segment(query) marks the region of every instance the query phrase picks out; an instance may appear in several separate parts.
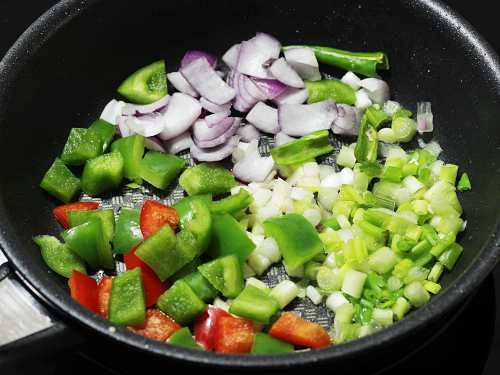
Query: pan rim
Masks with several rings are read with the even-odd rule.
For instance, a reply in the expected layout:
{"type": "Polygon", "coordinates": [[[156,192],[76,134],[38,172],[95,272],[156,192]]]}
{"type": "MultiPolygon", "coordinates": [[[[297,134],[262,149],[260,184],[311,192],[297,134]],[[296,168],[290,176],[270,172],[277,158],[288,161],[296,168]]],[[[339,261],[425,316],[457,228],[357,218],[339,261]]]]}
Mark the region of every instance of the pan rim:
{"type": "MultiPolygon", "coordinates": [[[[235,368],[282,368],[350,358],[361,355],[375,347],[385,347],[415,330],[428,325],[455,307],[478,286],[491,271],[500,257],[500,218],[498,218],[493,231],[480,250],[480,254],[450,286],[446,291],[432,299],[430,303],[415,313],[390,327],[361,339],[341,345],[308,352],[297,352],[290,355],[270,356],[225,355],[188,350],[152,341],[121,328],[112,333],[108,322],[87,311],[66,296],[61,297],[44,288],[41,282],[32,276],[28,266],[16,256],[12,243],[16,243],[8,222],[0,215],[0,245],[9,260],[35,290],[64,316],[98,333],[112,338],[122,344],[126,344],[143,351],[167,358],[186,362],[197,365],[206,365],[229,366],[235,368]],[[470,277],[472,273],[477,277],[470,277]]],[[[9,50],[0,62],[0,81],[9,83],[16,74],[23,60],[29,58],[51,35],[86,9],[101,0],[62,0],[46,12],[30,25],[9,50]]],[[[500,60],[491,46],[465,19],[449,7],[438,0],[409,0],[405,2],[411,7],[417,6],[425,8],[430,14],[435,15],[449,24],[460,26],[457,33],[472,46],[491,71],[500,87],[500,60]]],[[[0,89],[0,99],[6,94],[9,84],[0,89]]],[[[0,214],[6,211],[3,202],[0,197],[0,214]]]]}

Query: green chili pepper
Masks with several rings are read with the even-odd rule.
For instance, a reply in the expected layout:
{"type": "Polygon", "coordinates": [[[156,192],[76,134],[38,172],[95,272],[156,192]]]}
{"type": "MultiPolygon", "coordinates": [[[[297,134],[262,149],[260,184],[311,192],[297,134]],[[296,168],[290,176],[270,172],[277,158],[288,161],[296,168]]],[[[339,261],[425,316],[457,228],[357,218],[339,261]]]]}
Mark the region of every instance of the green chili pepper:
{"type": "Polygon", "coordinates": [[[123,207],[121,209],[116,228],[112,242],[115,253],[121,254],[129,251],[143,241],[143,236],[140,227],[140,211],[139,209],[123,207]]]}
{"type": "Polygon", "coordinates": [[[113,278],[109,304],[109,321],[113,323],[126,326],[131,325],[138,325],[144,323],[146,312],[145,296],[143,286],[140,268],[136,268],[123,273],[113,278]]]}
{"type": "Polygon", "coordinates": [[[236,185],[234,177],[230,171],[220,166],[205,163],[201,163],[184,171],[179,178],[179,182],[181,186],[189,195],[208,194],[218,195],[226,192],[236,185]]]}
{"type": "Polygon", "coordinates": [[[201,299],[205,302],[208,303],[214,300],[218,293],[218,292],[198,270],[189,274],[183,277],[182,280],[185,281],[198,296],[201,299]]]}
{"type": "Polygon", "coordinates": [[[92,218],[96,217],[101,221],[102,225],[103,232],[105,239],[109,242],[113,239],[115,223],[114,217],[114,213],[113,209],[100,209],[98,210],[91,210],[69,211],[67,215],[70,227],[74,227],[82,224],[92,218]]]}
{"type": "Polygon", "coordinates": [[[285,46],[284,50],[295,48],[310,48],[315,53],[316,57],[319,61],[328,65],[334,66],[367,76],[372,77],[377,75],[377,69],[388,70],[389,68],[389,63],[387,55],[383,52],[352,52],[329,47],[302,45],[285,46]]]}
{"type": "Polygon", "coordinates": [[[93,131],[98,134],[101,140],[102,150],[103,154],[107,149],[111,143],[113,139],[116,132],[116,127],[104,120],[98,119],[91,124],[88,129],[93,131]]]}
{"type": "Polygon", "coordinates": [[[367,117],[363,114],[358,132],[358,135],[354,153],[355,153],[356,161],[360,163],[367,161],[367,155],[368,141],[367,130],[372,126],[368,122],[367,117]]]}
{"type": "Polygon", "coordinates": [[[165,292],[160,296],[157,302],[158,308],[167,314],[180,324],[185,325],[192,323],[196,317],[204,311],[207,306],[196,294],[186,282],[182,280],[178,280],[165,292]]]}
{"type": "Polygon", "coordinates": [[[86,160],[99,156],[102,152],[102,144],[100,136],[95,131],[83,128],[72,128],[69,135],[61,155],[61,160],[68,165],[83,165],[86,160]]]}
{"type": "Polygon", "coordinates": [[[210,202],[210,209],[211,213],[216,214],[225,214],[223,213],[233,214],[233,215],[247,208],[253,201],[253,197],[244,189],[240,189],[238,193],[222,199],[217,201],[210,202]]]}
{"type": "Polygon", "coordinates": [[[305,86],[308,92],[308,104],[311,104],[329,99],[333,99],[336,102],[350,105],[354,105],[356,101],[355,91],[350,86],[339,80],[327,79],[328,80],[312,81],[305,81],[305,86]]]}
{"type": "Polygon", "coordinates": [[[56,158],[51,166],[44,176],[39,186],[61,201],[66,203],[72,200],[80,190],[81,186],[80,180],[73,174],[59,158],[56,158]]]}
{"type": "Polygon", "coordinates": [[[323,246],[316,230],[302,215],[296,214],[289,214],[283,216],[266,220],[263,224],[266,236],[273,237],[276,241],[282,253],[286,265],[291,269],[295,269],[314,258],[318,254],[323,251],[323,246]]]}
{"type": "Polygon", "coordinates": [[[148,104],[156,101],[167,95],[167,90],[166,69],[164,60],[161,60],[141,68],[128,77],[118,88],[117,91],[123,96],[134,103],[143,104],[148,104]]]}
{"type": "Polygon", "coordinates": [[[166,189],[184,168],[186,164],[185,160],[177,156],[154,151],[148,151],[141,162],[141,169],[140,176],[146,181],[155,187],[161,189],[166,189]]]}
{"type": "Polygon", "coordinates": [[[63,244],[55,237],[47,235],[40,235],[33,238],[34,242],[39,246],[42,257],[49,268],[63,277],[70,278],[73,271],[77,271],[86,274],[85,265],[82,259],[70,250],[67,245],[63,244]]]}
{"type": "Polygon", "coordinates": [[[255,336],[251,351],[251,354],[259,354],[268,355],[273,354],[293,352],[294,350],[294,346],[288,343],[277,339],[265,333],[261,332],[256,332],[255,336]]]}
{"type": "Polygon", "coordinates": [[[235,298],[243,290],[244,284],[241,264],[238,258],[234,255],[229,255],[224,257],[218,258],[210,262],[203,264],[198,267],[199,272],[219,291],[227,298],[235,298]]]}
{"type": "Polygon", "coordinates": [[[266,324],[270,322],[272,317],[280,310],[280,305],[269,293],[261,289],[251,285],[249,285],[243,290],[231,304],[229,312],[235,315],[262,323],[266,324]]]}
{"type": "Polygon", "coordinates": [[[271,154],[276,163],[282,165],[294,165],[316,157],[333,151],[333,148],[330,143],[328,130],[320,130],[302,137],[301,138],[278,147],[272,149],[271,154]]]}
{"type": "Polygon", "coordinates": [[[185,327],[175,332],[175,333],[167,339],[167,343],[177,346],[193,349],[199,350],[203,350],[201,346],[197,344],[193,337],[189,328],[185,327]]]}
{"type": "Polygon", "coordinates": [[[124,161],[124,177],[129,180],[140,184],[142,182],[141,173],[141,162],[144,152],[144,137],[135,133],[134,135],[119,139],[113,142],[110,149],[115,152],[119,152],[122,156],[124,161]]]}
{"type": "Polygon", "coordinates": [[[93,197],[105,192],[110,191],[119,187],[123,178],[124,162],[123,158],[120,153],[113,152],[113,153],[102,155],[87,161],[84,168],[81,179],[82,188],[84,192],[93,197]]]}

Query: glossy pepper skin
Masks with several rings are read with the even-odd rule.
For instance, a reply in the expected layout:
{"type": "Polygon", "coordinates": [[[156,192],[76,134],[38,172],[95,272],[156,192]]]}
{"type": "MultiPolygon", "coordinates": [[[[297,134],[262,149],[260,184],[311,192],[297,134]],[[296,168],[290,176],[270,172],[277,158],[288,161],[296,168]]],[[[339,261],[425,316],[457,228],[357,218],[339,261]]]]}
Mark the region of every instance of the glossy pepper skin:
{"type": "Polygon", "coordinates": [[[183,325],[187,325],[193,322],[197,316],[201,314],[205,310],[207,306],[196,294],[184,280],[178,280],[158,299],[157,304],[160,310],[171,316],[174,320],[183,325]]]}
{"type": "Polygon", "coordinates": [[[201,201],[210,208],[212,202],[212,198],[211,194],[199,194],[201,195],[196,195],[185,197],[177,202],[172,206],[176,211],[179,217],[179,221],[182,228],[187,224],[187,222],[191,220],[192,212],[193,208],[191,203],[199,200],[201,201]]]}
{"type": "Polygon", "coordinates": [[[214,348],[216,352],[227,353],[250,353],[255,334],[254,335],[253,324],[250,320],[229,316],[222,316],[217,320],[214,335],[214,341],[215,343],[214,348]]]}
{"type": "Polygon", "coordinates": [[[226,316],[228,317],[232,316],[228,312],[222,309],[213,306],[209,306],[206,311],[197,317],[194,324],[194,333],[196,341],[207,351],[213,351],[215,348],[215,331],[217,323],[220,317],[226,316]]]}
{"type": "Polygon", "coordinates": [[[140,226],[144,239],[146,239],[167,223],[175,232],[179,219],[178,215],[175,209],[156,201],[146,200],[143,205],[140,214],[140,226]]]}
{"type": "Polygon", "coordinates": [[[60,158],[65,164],[74,166],[83,165],[86,160],[94,158],[98,156],[102,153],[102,145],[100,136],[92,130],[81,128],[72,128],[69,135],[60,158]]]}
{"type": "Polygon", "coordinates": [[[252,354],[259,354],[268,355],[272,354],[294,352],[294,347],[293,345],[277,339],[265,333],[261,332],[256,332],[255,336],[251,351],[252,354]]]}
{"type": "Polygon", "coordinates": [[[96,218],[101,221],[103,232],[105,238],[109,243],[112,239],[114,234],[115,226],[114,212],[113,209],[99,209],[95,210],[73,211],[68,212],[68,220],[71,227],[77,226],[84,223],[93,218],[96,218]]]}
{"type": "Polygon", "coordinates": [[[158,100],[167,95],[167,91],[166,68],[164,60],[160,60],[139,69],[132,74],[118,87],[117,91],[131,102],[139,104],[149,104],[158,100]]]}
{"type": "Polygon", "coordinates": [[[211,283],[213,287],[222,293],[226,298],[233,298],[237,297],[244,287],[244,283],[241,263],[236,255],[229,255],[218,258],[210,262],[203,264],[198,267],[198,271],[211,283]]]}
{"type": "Polygon", "coordinates": [[[96,281],[92,278],[78,271],[73,271],[68,281],[68,285],[70,289],[70,293],[72,298],[80,304],[93,312],[99,313],[98,302],[98,292],[97,285],[96,281]]]}
{"type": "Polygon", "coordinates": [[[265,324],[269,323],[274,315],[280,310],[280,305],[269,293],[261,289],[251,285],[247,285],[244,289],[233,301],[230,307],[229,312],[235,315],[265,324]]]}
{"type": "Polygon", "coordinates": [[[272,326],[269,331],[269,335],[281,340],[301,347],[316,348],[321,348],[329,346],[331,344],[331,340],[326,330],[319,325],[301,318],[301,317],[294,313],[290,312],[284,312],[281,316],[272,326]]]}
{"type": "Polygon", "coordinates": [[[51,166],[44,176],[40,184],[40,187],[59,200],[66,203],[70,201],[75,197],[82,187],[80,179],[76,177],[60,159],[56,158],[51,166]]]}
{"type": "Polygon", "coordinates": [[[185,327],[179,330],[172,335],[167,341],[169,344],[182,347],[199,350],[203,350],[196,342],[193,337],[189,328],[185,327]]]}
{"type": "Polygon", "coordinates": [[[212,302],[217,295],[219,293],[199,271],[195,271],[183,277],[182,280],[186,282],[200,299],[201,299],[206,303],[212,302]]]}
{"type": "Polygon", "coordinates": [[[182,328],[182,327],[171,318],[167,315],[157,309],[147,309],[145,321],[142,325],[138,326],[132,326],[128,328],[136,333],[154,340],[160,341],[164,342],[176,332],[182,328]]]}
{"type": "Polygon", "coordinates": [[[307,102],[310,104],[326,100],[331,99],[338,103],[354,105],[356,101],[355,91],[350,86],[339,80],[327,79],[317,81],[305,81],[305,86],[309,94],[307,102]]]}
{"type": "Polygon", "coordinates": [[[245,209],[251,205],[253,201],[253,197],[244,189],[240,189],[238,193],[216,201],[210,202],[210,210],[212,214],[231,214],[233,215],[245,209]]]}
{"type": "Polygon", "coordinates": [[[54,208],[52,212],[59,223],[66,229],[70,228],[68,217],[68,213],[72,211],[97,210],[99,206],[99,202],[76,202],[60,205],[54,208]]]}
{"type": "Polygon", "coordinates": [[[212,246],[214,246],[214,252],[219,256],[236,255],[242,264],[253,251],[256,247],[253,241],[248,236],[246,232],[231,214],[226,213],[213,215],[213,221],[212,225],[213,229],[212,236],[212,246]]]}
{"type": "Polygon", "coordinates": [[[107,150],[113,139],[116,132],[116,127],[104,120],[98,119],[91,124],[88,129],[96,133],[100,137],[101,141],[102,149],[102,154],[107,150]]]}
{"type": "Polygon", "coordinates": [[[135,133],[134,135],[118,139],[113,142],[110,149],[114,152],[118,152],[122,155],[124,162],[124,177],[129,180],[139,184],[142,183],[141,172],[141,161],[145,150],[144,143],[144,137],[135,133]]]}
{"type": "Polygon", "coordinates": [[[235,179],[231,172],[225,168],[215,165],[204,163],[202,163],[184,170],[179,179],[180,186],[190,195],[207,194],[217,195],[227,192],[236,185],[235,179]]]}
{"type": "Polygon", "coordinates": [[[146,308],[144,291],[142,283],[141,271],[138,267],[134,269],[123,273],[113,278],[112,286],[109,304],[109,320],[113,323],[126,326],[143,324],[146,314],[146,308]]]}
{"type": "Polygon", "coordinates": [[[33,238],[34,242],[39,246],[42,256],[45,262],[50,269],[60,275],[67,278],[71,277],[72,271],[78,271],[86,275],[86,271],[84,261],[69,249],[67,245],[63,244],[55,237],[47,235],[40,235],[33,238]]]}
{"type": "Polygon", "coordinates": [[[166,189],[174,180],[185,167],[186,162],[183,158],[173,155],[163,153],[156,151],[148,151],[142,160],[140,165],[141,169],[140,176],[147,182],[159,189],[166,189]]]}
{"type": "Polygon", "coordinates": [[[85,164],[81,178],[82,190],[90,196],[94,197],[106,192],[111,191],[119,187],[123,178],[124,168],[124,160],[120,153],[114,152],[113,153],[105,154],[89,160],[85,164]]]}
{"type": "Polygon", "coordinates": [[[112,240],[114,252],[118,254],[124,253],[135,247],[142,242],[143,238],[139,223],[140,221],[140,210],[135,208],[121,207],[119,217],[116,226],[114,235],[112,240]]]}
{"type": "Polygon", "coordinates": [[[329,153],[333,150],[333,146],[331,146],[329,139],[329,134],[328,130],[320,130],[307,135],[286,144],[276,147],[271,150],[271,154],[276,163],[280,165],[292,166],[315,158],[315,157],[329,153]]]}

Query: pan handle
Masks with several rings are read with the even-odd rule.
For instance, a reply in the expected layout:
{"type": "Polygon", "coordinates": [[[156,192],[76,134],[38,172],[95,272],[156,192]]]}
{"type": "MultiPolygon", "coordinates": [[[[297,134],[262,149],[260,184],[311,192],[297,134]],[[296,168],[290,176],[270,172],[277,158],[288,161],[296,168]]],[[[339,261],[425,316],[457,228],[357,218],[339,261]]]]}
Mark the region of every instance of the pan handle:
{"type": "MultiPolygon", "coordinates": [[[[29,287],[7,262],[0,265],[0,369],[35,357],[39,358],[58,351],[63,348],[67,349],[77,345],[83,341],[83,336],[70,327],[57,317],[35,297],[33,292],[29,290],[29,287]]],[[[3,257],[0,250],[0,258],[3,257]]]]}

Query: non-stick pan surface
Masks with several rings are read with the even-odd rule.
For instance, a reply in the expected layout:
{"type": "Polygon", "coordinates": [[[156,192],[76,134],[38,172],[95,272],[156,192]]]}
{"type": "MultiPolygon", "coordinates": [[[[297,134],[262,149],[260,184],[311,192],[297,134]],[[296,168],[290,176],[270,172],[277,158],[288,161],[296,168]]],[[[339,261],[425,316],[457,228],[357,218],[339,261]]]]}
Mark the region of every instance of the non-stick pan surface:
{"type": "Polygon", "coordinates": [[[262,366],[281,367],[330,361],[348,361],[374,350],[380,350],[417,331],[460,304],[491,270],[499,256],[500,133],[498,129],[500,114],[500,67],[497,56],[468,23],[436,1],[262,1],[258,0],[205,2],[189,0],[173,1],[65,0],[49,11],[27,30],[0,63],[0,158],[2,165],[0,184],[0,244],[13,264],[33,287],[66,318],[125,344],[169,358],[198,363],[248,367],[262,366]],[[383,77],[389,81],[395,98],[412,109],[419,100],[432,101],[436,124],[434,135],[444,148],[446,160],[460,165],[472,177],[473,191],[461,196],[468,223],[467,230],[460,240],[466,250],[454,272],[443,279],[445,291],[426,306],[390,328],[366,338],[337,347],[285,356],[254,357],[226,356],[188,351],[148,340],[121,329],[111,332],[109,324],[86,311],[71,300],[63,281],[48,271],[31,239],[32,234],[56,233],[59,229],[50,212],[55,203],[38,188],[40,178],[62,147],[70,127],[85,127],[97,116],[105,103],[115,95],[114,89],[128,73],[150,61],[164,57],[172,71],[186,49],[194,48],[210,50],[220,55],[233,43],[250,37],[257,31],[269,32],[285,43],[309,43],[331,45],[354,50],[386,50],[390,56],[391,70],[383,77]]]}

